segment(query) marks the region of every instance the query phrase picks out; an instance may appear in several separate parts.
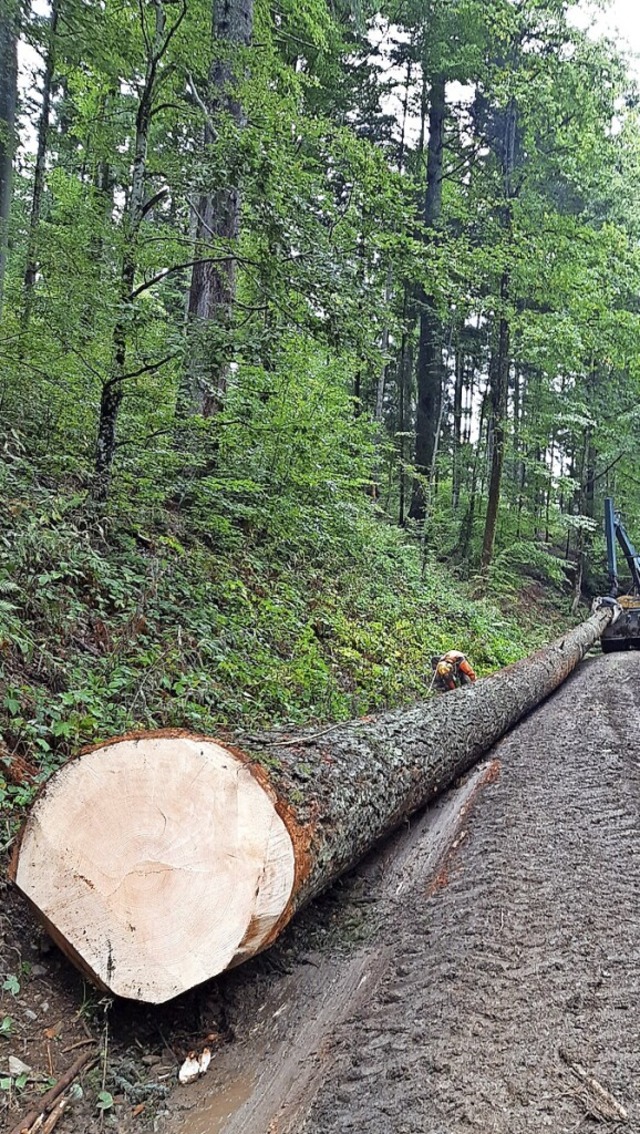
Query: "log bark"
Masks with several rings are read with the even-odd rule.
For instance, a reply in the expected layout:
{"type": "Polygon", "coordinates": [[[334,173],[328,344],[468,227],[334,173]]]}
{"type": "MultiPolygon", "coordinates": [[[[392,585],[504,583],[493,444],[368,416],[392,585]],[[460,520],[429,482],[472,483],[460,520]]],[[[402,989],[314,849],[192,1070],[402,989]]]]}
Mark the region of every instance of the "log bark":
{"type": "Polygon", "coordinates": [[[547,648],[469,687],[398,711],[244,748],[178,731],[122,737],[82,754],[57,771],[40,792],[14,854],[10,873],[56,941],[96,984],[120,996],[159,1004],[267,948],[302,905],[309,901],[401,822],[467,771],[504,733],[562,683],[609,624],[611,611],[603,608],[547,648]]]}

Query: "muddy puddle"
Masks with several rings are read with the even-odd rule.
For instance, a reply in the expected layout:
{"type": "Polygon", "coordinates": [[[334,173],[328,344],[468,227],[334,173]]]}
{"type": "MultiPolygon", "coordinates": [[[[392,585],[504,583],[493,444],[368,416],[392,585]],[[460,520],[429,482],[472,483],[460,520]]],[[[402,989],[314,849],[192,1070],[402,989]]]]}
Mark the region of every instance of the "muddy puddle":
{"type": "Polygon", "coordinates": [[[254,1088],[254,1078],[241,1077],[195,1106],[193,1112],[189,1112],[185,1115],[179,1128],[182,1134],[222,1134],[229,1120],[235,1115],[250,1096],[254,1088]]]}

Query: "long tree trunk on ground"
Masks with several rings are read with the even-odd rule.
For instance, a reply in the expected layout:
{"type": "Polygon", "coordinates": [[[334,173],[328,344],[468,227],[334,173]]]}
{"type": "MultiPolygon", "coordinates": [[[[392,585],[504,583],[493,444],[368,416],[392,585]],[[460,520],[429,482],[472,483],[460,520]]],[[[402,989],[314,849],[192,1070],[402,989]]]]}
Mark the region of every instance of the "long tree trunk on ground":
{"type": "MultiPolygon", "coordinates": [[[[182,419],[193,414],[209,417],[219,412],[224,403],[232,351],[231,335],[236,288],[236,262],[239,231],[241,198],[238,183],[230,183],[200,196],[197,207],[197,235],[196,246],[200,262],[194,266],[189,294],[188,316],[189,357],[178,399],[177,416],[182,419]]],[[[224,116],[228,116],[239,130],[245,125],[245,114],[237,93],[237,52],[251,44],[253,25],[253,0],[213,0],[212,30],[215,55],[209,76],[204,137],[205,149],[213,144],[224,116]]]]}
{"type": "Polygon", "coordinates": [[[60,0],[52,0],[42,93],[42,102],[38,127],[38,135],[27,249],[27,255],[24,281],[23,324],[27,326],[30,318],[38,266],[38,239],[44,193],[46,156],[49,136],[52,89],[55,66],[58,24],[60,12],[60,0]]]}
{"type": "Polygon", "coordinates": [[[13,161],[15,149],[15,128],[17,104],[17,4],[12,0],[0,0],[0,319],[2,315],[2,308],[8,239],[8,228],[11,204],[13,168],[13,161]]]}
{"type": "Polygon", "coordinates": [[[267,740],[249,750],[185,733],[168,732],[119,738],[67,763],[41,790],[14,854],[11,874],[58,943],[95,982],[120,996],[160,1003],[267,948],[302,905],[309,901],[391,830],[471,767],[507,730],[557,688],[596,641],[612,618],[609,609],[602,610],[539,653],[469,687],[406,709],[321,730],[267,740]]]}
{"type": "MultiPolygon", "coordinates": [[[[421,288],[418,299],[420,322],[417,368],[417,399],[415,461],[417,476],[414,483],[410,512],[411,519],[423,520],[426,513],[426,479],[430,477],[435,449],[442,388],[442,326],[437,311],[435,297],[421,288]]],[[[442,74],[434,80],[431,91],[427,169],[427,183],[423,219],[427,232],[436,226],[441,216],[444,139],[444,129],[446,114],[446,81],[442,74]]]]}

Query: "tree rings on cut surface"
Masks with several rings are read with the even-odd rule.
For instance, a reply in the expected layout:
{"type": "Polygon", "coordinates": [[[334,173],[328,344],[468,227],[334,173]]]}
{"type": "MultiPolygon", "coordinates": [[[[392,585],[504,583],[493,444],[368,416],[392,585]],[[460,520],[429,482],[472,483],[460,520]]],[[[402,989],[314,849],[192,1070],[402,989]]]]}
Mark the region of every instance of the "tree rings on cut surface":
{"type": "Polygon", "coordinates": [[[118,995],[159,1004],[202,982],[261,949],[288,906],[294,882],[295,860],[292,840],[269,789],[261,784],[247,763],[215,741],[193,737],[150,734],[105,745],[69,762],[53,776],[37,799],[24,831],[12,871],[18,886],[43,917],[59,944],[101,985],[118,995]]]}

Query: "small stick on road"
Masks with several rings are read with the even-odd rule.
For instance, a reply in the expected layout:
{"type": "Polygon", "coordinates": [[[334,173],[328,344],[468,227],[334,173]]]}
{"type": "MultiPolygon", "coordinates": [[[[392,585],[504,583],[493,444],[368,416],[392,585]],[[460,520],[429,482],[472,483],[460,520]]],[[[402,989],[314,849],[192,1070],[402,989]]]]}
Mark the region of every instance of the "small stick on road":
{"type": "Polygon", "coordinates": [[[584,1083],[591,1093],[590,1101],[601,1116],[606,1119],[624,1122],[628,1122],[628,1112],[616,1098],[600,1084],[598,1080],[587,1072],[583,1065],[571,1059],[562,1049],[559,1054],[574,1075],[584,1083]]]}

